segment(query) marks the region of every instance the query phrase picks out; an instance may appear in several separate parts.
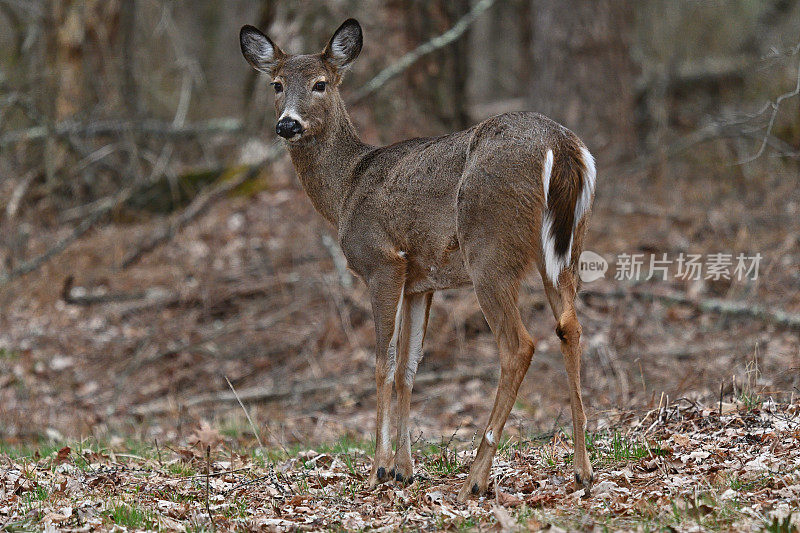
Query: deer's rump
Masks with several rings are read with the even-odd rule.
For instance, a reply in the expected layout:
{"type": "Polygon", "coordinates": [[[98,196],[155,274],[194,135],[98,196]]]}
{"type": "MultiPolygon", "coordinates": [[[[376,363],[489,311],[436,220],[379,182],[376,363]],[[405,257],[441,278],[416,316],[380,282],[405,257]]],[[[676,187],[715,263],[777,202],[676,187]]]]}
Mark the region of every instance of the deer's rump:
{"type": "Polygon", "coordinates": [[[458,239],[471,277],[492,275],[492,270],[521,275],[535,265],[545,280],[556,286],[560,272],[567,268],[575,269],[585,229],[584,221],[592,203],[594,188],[594,160],[575,134],[554,121],[535,113],[510,113],[490,118],[476,126],[470,139],[457,198],[457,219],[458,239]]]}

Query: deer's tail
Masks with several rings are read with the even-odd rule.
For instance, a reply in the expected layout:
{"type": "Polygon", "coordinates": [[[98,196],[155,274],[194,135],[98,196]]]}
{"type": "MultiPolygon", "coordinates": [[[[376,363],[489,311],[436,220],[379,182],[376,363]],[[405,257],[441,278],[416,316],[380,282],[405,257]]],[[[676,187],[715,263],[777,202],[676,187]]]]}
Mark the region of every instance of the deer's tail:
{"type": "Polygon", "coordinates": [[[568,138],[554,150],[547,149],[544,160],[542,178],[544,202],[541,229],[541,241],[545,273],[554,286],[558,286],[558,280],[562,271],[571,265],[574,238],[580,222],[589,212],[593,201],[596,177],[596,170],[594,158],[585,146],[576,138],[568,138]]]}

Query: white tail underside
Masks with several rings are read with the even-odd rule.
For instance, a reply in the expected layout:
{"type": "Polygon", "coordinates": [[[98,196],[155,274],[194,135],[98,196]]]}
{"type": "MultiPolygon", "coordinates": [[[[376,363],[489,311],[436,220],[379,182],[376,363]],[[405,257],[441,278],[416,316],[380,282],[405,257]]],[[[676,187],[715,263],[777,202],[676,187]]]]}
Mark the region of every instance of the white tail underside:
{"type": "Polygon", "coordinates": [[[551,149],[547,150],[543,166],[543,174],[542,178],[544,197],[544,209],[542,218],[541,235],[546,275],[553,285],[557,286],[559,274],[568,266],[570,259],[575,230],[591,206],[596,180],[596,170],[594,158],[585,147],[581,147],[581,157],[585,168],[581,193],[576,202],[574,216],[574,221],[567,252],[563,254],[558,254],[555,249],[555,238],[552,233],[553,219],[553,214],[548,208],[548,197],[553,164],[553,153],[551,149]]]}

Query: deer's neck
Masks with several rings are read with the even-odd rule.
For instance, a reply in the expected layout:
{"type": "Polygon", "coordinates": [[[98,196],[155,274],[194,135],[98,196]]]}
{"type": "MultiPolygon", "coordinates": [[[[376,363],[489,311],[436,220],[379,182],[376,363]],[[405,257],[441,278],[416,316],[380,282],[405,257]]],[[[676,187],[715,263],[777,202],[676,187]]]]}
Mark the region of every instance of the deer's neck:
{"type": "Polygon", "coordinates": [[[360,140],[341,99],[332,113],[332,119],[325,132],[306,142],[295,144],[289,144],[289,151],[293,165],[304,188],[315,208],[325,219],[338,227],[339,210],[342,202],[352,186],[351,179],[352,170],[357,161],[371,148],[360,140]]]}

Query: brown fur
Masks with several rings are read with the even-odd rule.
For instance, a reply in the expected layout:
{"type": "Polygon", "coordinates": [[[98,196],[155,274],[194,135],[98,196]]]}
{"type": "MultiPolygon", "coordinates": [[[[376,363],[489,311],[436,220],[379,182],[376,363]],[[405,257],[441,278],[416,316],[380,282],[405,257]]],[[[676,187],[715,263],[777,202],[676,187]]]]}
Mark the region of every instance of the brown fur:
{"type": "Polygon", "coordinates": [[[409,339],[420,331],[409,331],[413,305],[424,305],[423,335],[432,292],[472,284],[500,350],[501,375],[492,412],[469,476],[458,496],[462,500],[487,488],[490,466],[507,418],[534,353],[534,343],[521,320],[517,305],[520,284],[534,265],[543,276],[546,293],[556,319],[569,379],[576,447],[575,474],[588,490],[593,477],[584,442],[585,419],[580,393],[580,326],[575,315],[576,267],[586,228],[586,217],[574,225],[575,204],[583,186],[585,167],[579,152],[583,145],[571,131],[541,115],[529,112],[509,113],[493,117],[463,131],[438,137],[410,139],[380,148],[361,143],[337,89],[342,69],[353,59],[340,54],[334,62],[336,37],[345,30],[347,37],[338,48],[347,51],[356,39],[360,51],[360,27],[356,35],[354,21],[345,22],[322,54],[294,56],[281,53],[272,62],[258,59],[242,37],[243,51],[250,62],[283,82],[284,89],[275,102],[279,117],[290,100],[309,127],[299,138],[286,143],[300,180],[318,212],[338,229],[339,242],[351,268],[366,282],[370,291],[376,327],[377,447],[369,484],[385,481],[389,474],[406,481],[413,477],[407,426],[411,386],[403,381],[409,357],[409,339]],[[551,209],[556,248],[570,256],[570,266],[562,272],[555,286],[544,274],[541,226],[544,207],[551,209]],[[387,428],[393,380],[398,392],[398,448],[393,458],[387,428]],[[546,150],[553,150],[553,166],[546,207],[541,179],[546,150]],[[309,87],[321,77],[330,82],[325,94],[313,94],[309,87]],[[572,236],[573,250],[567,249],[572,236]]]}
{"type": "Polygon", "coordinates": [[[558,213],[553,222],[552,233],[555,237],[555,252],[561,255],[568,254],[574,222],[574,210],[577,199],[583,188],[583,182],[582,177],[586,170],[580,154],[580,145],[576,142],[569,142],[564,144],[558,152],[554,154],[553,175],[550,182],[548,198],[548,207],[552,213],[558,213]]]}

